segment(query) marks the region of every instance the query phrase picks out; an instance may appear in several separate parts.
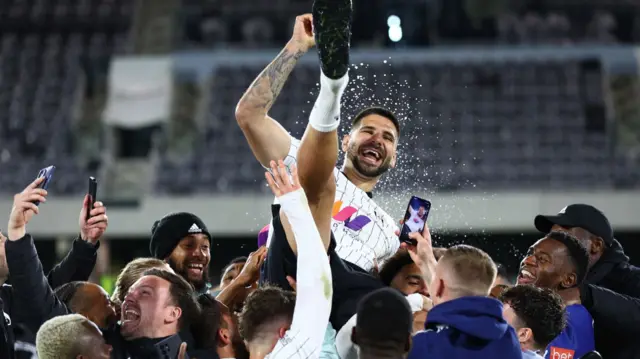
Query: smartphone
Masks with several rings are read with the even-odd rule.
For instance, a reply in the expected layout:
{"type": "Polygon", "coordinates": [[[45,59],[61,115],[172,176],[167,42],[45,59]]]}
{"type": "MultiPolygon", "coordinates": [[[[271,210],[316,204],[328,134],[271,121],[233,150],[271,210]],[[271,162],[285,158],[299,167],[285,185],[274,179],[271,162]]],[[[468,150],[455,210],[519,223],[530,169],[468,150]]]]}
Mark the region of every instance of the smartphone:
{"type": "Polygon", "coordinates": [[[89,177],[89,185],[88,190],[89,200],[89,204],[86,213],[86,219],[87,221],[90,217],[90,213],[93,208],[96,201],[97,184],[97,180],[93,177],[89,177]]]}
{"type": "MultiPolygon", "coordinates": [[[[179,353],[180,347],[183,341],[177,333],[155,344],[156,354],[157,359],[177,359],[179,353]]],[[[185,359],[189,359],[189,355],[185,353],[185,359]]]]}
{"type": "MultiPolygon", "coordinates": [[[[37,176],[37,178],[39,178],[44,177],[44,181],[39,185],[39,189],[40,188],[47,190],[51,181],[52,181],[53,175],[55,171],[55,166],[50,166],[40,170],[37,176]]],[[[34,204],[39,205],[39,201],[35,201],[34,204]]]]}
{"type": "Polygon", "coordinates": [[[431,206],[431,202],[416,196],[412,196],[407,207],[401,232],[399,237],[400,241],[415,245],[415,241],[409,238],[409,234],[416,232],[421,233],[424,229],[431,206]]]}

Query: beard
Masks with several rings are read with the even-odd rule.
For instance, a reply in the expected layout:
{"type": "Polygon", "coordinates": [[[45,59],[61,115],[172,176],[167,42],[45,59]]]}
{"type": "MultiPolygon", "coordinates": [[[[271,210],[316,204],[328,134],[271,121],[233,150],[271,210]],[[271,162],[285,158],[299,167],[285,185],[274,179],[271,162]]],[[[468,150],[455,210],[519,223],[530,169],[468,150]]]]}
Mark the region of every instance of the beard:
{"type": "Polygon", "coordinates": [[[195,281],[190,279],[188,275],[188,270],[187,266],[183,263],[179,267],[176,262],[169,258],[167,262],[174,272],[182,277],[187,281],[194,287],[197,292],[204,290],[209,282],[209,271],[208,264],[203,270],[201,279],[195,281]]]}
{"type": "MultiPolygon", "coordinates": [[[[378,177],[388,171],[391,167],[391,157],[387,157],[382,161],[380,165],[376,167],[367,164],[359,160],[359,154],[360,148],[364,146],[364,145],[357,146],[357,143],[352,143],[349,147],[346,154],[347,159],[351,162],[355,170],[362,175],[366,177],[373,178],[378,177]]],[[[387,151],[384,151],[385,156],[387,151]]]]}

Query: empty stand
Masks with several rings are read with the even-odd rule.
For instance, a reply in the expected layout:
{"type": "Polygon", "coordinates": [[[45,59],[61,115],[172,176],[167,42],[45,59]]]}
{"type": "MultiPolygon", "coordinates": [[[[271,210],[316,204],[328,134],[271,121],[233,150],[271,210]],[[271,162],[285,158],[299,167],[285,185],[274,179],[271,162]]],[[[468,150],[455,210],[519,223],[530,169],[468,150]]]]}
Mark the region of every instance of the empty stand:
{"type": "MultiPolygon", "coordinates": [[[[343,128],[347,126],[348,118],[365,106],[379,104],[391,107],[405,119],[401,140],[399,169],[393,170],[385,182],[389,189],[419,188],[440,189],[522,189],[607,188],[613,185],[616,171],[639,172],[613,159],[606,117],[602,67],[597,59],[565,60],[524,59],[507,61],[442,63],[410,63],[391,66],[384,64],[353,67],[350,86],[345,97],[343,128]]],[[[166,160],[161,163],[157,188],[166,193],[264,191],[263,170],[254,158],[234,118],[233,107],[262,66],[239,65],[216,68],[211,83],[204,133],[193,148],[194,156],[176,163],[166,160]]],[[[317,91],[317,66],[301,64],[294,72],[270,114],[295,136],[301,136],[317,91]]]]}
{"type": "Polygon", "coordinates": [[[0,3],[0,164],[0,188],[5,192],[15,192],[35,177],[39,168],[49,165],[58,166],[52,186],[53,193],[61,194],[76,193],[84,191],[86,177],[74,158],[71,123],[81,90],[82,60],[97,61],[107,58],[124,43],[128,14],[131,2],[123,0],[78,1],[64,0],[5,0],[0,3]]]}

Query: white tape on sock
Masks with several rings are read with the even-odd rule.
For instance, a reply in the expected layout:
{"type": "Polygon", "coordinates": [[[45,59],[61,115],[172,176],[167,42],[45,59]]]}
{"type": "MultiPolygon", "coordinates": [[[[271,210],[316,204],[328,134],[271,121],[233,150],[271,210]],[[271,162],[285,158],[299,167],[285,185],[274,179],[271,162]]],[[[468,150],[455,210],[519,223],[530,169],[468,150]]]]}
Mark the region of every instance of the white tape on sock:
{"type": "Polygon", "coordinates": [[[330,132],[335,130],[339,127],[340,119],[340,103],[341,97],[348,83],[348,73],[339,79],[333,80],[321,73],[320,86],[321,84],[320,92],[309,117],[309,124],[316,130],[322,132],[330,132]]]}

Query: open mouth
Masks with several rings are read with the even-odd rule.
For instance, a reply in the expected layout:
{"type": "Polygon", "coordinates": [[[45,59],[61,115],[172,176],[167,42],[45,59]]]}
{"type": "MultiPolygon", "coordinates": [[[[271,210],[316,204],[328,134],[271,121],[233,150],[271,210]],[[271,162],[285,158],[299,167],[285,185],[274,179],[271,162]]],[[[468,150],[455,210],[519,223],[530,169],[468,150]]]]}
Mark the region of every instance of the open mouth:
{"type": "Polygon", "coordinates": [[[132,307],[132,306],[129,305],[122,308],[122,314],[121,312],[122,320],[122,324],[129,323],[127,322],[132,323],[139,321],[140,317],[140,313],[138,309],[132,307]]]}
{"type": "Polygon", "coordinates": [[[535,282],[536,278],[534,274],[528,270],[524,268],[520,270],[520,272],[517,279],[517,284],[530,284],[534,282],[535,282]]]}
{"type": "Polygon", "coordinates": [[[197,276],[201,276],[204,270],[204,265],[202,264],[197,263],[194,263],[187,265],[187,270],[190,275],[197,276]]]}
{"type": "Polygon", "coordinates": [[[361,151],[361,156],[364,161],[365,162],[371,164],[377,164],[381,161],[383,157],[381,152],[378,150],[374,148],[366,148],[361,151]]]}

